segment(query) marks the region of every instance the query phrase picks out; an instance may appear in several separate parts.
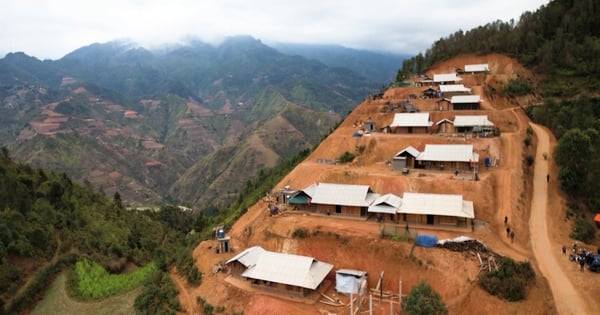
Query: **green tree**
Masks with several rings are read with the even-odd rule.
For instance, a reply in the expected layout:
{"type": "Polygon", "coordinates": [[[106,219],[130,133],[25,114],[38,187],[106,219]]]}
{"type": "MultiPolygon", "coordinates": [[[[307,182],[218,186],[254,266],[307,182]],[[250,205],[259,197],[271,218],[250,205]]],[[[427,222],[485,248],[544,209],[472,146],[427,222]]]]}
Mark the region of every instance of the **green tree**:
{"type": "Polygon", "coordinates": [[[402,309],[406,314],[413,315],[432,315],[447,314],[448,311],[439,294],[433,290],[427,282],[422,280],[415,286],[413,286],[407,296],[402,301],[402,309]]]}
{"type": "Polygon", "coordinates": [[[559,141],[554,153],[554,158],[560,169],[558,175],[558,179],[562,189],[569,194],[577,195],[581,195],[584,187],[589,169],[589,161],[592,156],[592,142],[588,134],[577,128],[567,131],[559,141]]]}

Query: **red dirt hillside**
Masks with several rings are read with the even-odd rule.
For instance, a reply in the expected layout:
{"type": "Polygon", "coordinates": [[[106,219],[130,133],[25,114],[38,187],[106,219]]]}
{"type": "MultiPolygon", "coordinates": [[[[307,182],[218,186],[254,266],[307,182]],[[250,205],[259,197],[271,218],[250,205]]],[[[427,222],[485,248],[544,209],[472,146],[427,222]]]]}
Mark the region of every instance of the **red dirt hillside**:
{"type": "MultiPolygon", "coordinates": [[[[420,233],[434,235],[441,239],[465,235],[480,240],[493,251],[520,261],[531,261],[537,275],[523,302],[507,302],[488,294],[476,285],[480,262],[470,252],[454,252],[443,249],[414,247],[413,257],[409,256],[413,244],[380,238],[381,225],[374,221],[323,216],[285,210],[282,216],[268,216],[266,200],[258,202],[226,232],[231,237],[232,253],[215,254],[215,241],[204,241],[194,250],[194,257],[204,276],[199,288],[189,288],[177,278],[181,300],[187,314],[200,314],[202,309],[195,297],[201,297],[214,306],[224,306],[226,313],[241,312],[245,314],[346,314],[349,307],[334,307],[318,302],[320,296],[309,296],[304,299],[292,298],[249,289],[246,282],[229,279],[225,273],[212,273],[213,265],[226,260],[250,246],[259,245],[268,250],[309,256],[334,265],[334,270],[343,268],[367,270],[369,287],[374,288],[381,272],[385,272],[383,290],[398,291],[398,280],[402,279],[402,291],[405,295],[419,280],[426,280],[441,296],[451,314],[556,314],[557,310],[548,282],[541,275],[531,248],[529,223],[533,169],[524,167],[522,161],[525,154],[535,154],[536,139],[528,149],[523,145],[529,121],[520,106],[540,102],[534,95],[516,100],[487,95],[489,91],[499,90],[509,79],[521,76],[534,80],[534,76],[512,59],[499,55],[456,57],[432,67],[428,74],[450,72],[467,64],[488,63],[491,71],[486,75],[463,75],[463,83],[483,98],[482,110],[460,111],[459,115],[484,114],[500,128],[501,137],[470,139],[436,134],[408,135],[377,133],[353,138],[353,133],[362,128],[363,121],[375,121],[377,128],[391,124],[394,113],[383,109],[407,99],[413,94],[420,96],[424,87],[401,87],[388,89],[380,100],[366,100],[355,108],[336,130],[313,151],[310,156],[285,177],[272,191],[278,191],[286,186],[301,189],[317,182],[324,182],[369,185],[377,194],[393,193],[400,196],[405,192],[460,194],[467,200],[473,201],[478,223],[474,232],[429,230],[424,226],[411,227],[420,233]],[[432,143],[472,143],[480,157],[479,180],[454,179],[450,171],[414,170],[407,176],[392,170],[388,163],[395,153],[410,145],[420,150],[432,143]],[[317,162],[324,160],[336,160],[344,151],[355,152],[359,145],[366,149],[353,163],[332,165],[317,162]],[[505,235],[503,217],[508,216],[510,225],[517,235],[513,244],[505,235]],[[482,164],[485,156],[500,158],[499,166],[486,169],[482,164]],[[291,233],[299,227],[309,230],[307,238],[292,238],[291,233]]],[[[434,123],[443,118],[453,118],[457,111],[436,111],[436,99],[409,99],[422,112],[429,112],[434,123]]],[[[557,244],[569,241],[559,220],[549,222],[549,233],[557,244]]],[[[348,297],[333,292],[335,277],[330,274],[326,294],[349,304],[348,297]]],[[[389,313],[389,302],[381,304],[374,299],[376,314],[389,313]]],[[[587,284],[585,289],[600,289],[599,284],[587,284]]],[[[560,196],[554,193],[555,204],[561,205],[560,196]]],[[[572,268],[571,263],[567,261],[561,267],[572,268]]],[[[400,313],[396,302],[393,313],[400,313]]],[[[573,278],[582,276],[571,272],[573,278]]],[[[361,311],[369,305],[367,300],[361,311]]]]}

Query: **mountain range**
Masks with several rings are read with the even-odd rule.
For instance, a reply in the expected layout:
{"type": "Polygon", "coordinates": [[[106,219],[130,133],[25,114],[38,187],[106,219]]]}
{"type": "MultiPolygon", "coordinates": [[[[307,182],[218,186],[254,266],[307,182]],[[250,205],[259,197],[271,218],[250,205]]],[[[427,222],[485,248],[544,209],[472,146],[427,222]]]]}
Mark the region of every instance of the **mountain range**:
{"type": "Polygon", "coordinates": [[[403,56],[390,56],[332,46],[304,46],[279,44],[276,50],[251,36],[231,37],[217,47],[198,41],[158,50],[149,50],[127,41],[99,43],[80,48],[57,60],[40,60],[22,53],[10,53],[0,60],[0,145],[8,148],[15,159],[37,166],[64,172],[75,179],[87,182],[109,195],[119,192],[124,201],[132,206],[151,205],[163,202],[178,202],[199,208],[218,207],[234,200],[246,181],[258,173],[318,143],[346,113],[369,94],[376,93],[392,79],[403,56]]]}

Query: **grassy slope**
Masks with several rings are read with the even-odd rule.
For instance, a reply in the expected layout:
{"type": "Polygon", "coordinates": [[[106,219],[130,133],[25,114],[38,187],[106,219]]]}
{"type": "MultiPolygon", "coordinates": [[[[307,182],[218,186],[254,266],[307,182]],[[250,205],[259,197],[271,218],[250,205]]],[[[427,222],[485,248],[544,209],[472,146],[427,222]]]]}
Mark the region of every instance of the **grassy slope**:
{"type": "Polygon", "coordinates": [[[42,300],[37,305],[30,315],[63,314],[61,315],[77,314],[100,315],[105,314],[109,315],[136,314],[133,306],[135,298],[140,292],[140,288],[96,302],[79,302],[69,297],[65,289],[66,273],[61,273],[48,289],[42,300]]]}

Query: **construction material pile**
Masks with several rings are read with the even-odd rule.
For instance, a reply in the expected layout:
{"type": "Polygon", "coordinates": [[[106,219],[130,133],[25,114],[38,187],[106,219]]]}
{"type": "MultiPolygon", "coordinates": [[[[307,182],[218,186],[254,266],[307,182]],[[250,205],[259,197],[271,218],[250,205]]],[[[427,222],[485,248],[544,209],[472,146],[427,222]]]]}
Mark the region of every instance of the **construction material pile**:
{"type": "Polygon", "coordinates": [[[460,252],[467,252],[467,257],[478,262],[480,267],[480,272],[485,271],[498,270],[498,265],[496,261],[502,257],[489,249],[482,243],[477,240],[463,236],[454,239],[442,240],[438,241],[436,247],[443,248],[453,251],[460,252]]]}
{"type": "Polygon", "coordinates": [[[441,241],[435,246],[447,249],[453,251],[463,252],[466,251],[483,252],[487,252],[488,250],[486,246],[477,240],[469,239],[470,240],[458,241],[447,240],[445,241],[441,241]]]}

